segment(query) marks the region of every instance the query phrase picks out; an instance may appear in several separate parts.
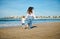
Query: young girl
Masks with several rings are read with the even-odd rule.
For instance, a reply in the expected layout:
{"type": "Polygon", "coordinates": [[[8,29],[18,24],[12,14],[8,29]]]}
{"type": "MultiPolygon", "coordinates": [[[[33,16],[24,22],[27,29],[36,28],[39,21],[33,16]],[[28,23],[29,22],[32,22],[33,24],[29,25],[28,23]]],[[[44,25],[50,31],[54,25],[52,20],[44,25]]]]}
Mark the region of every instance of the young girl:
{"type": "Polygon", "coordinates": [[[25,26],[25,16],[22,16],[22,21],[21,19],[22,24],[22,28],[26,27],[25,26]]]}
{"type": "Polygon", "coordinates": [[[29,7],[27,11],[27,16],[26,17],[28,26],[31,30],[32,26],[32,21],[35,17],[35,16],[33,12],[34,7],[33,9],[33,7],[29,7]]]}

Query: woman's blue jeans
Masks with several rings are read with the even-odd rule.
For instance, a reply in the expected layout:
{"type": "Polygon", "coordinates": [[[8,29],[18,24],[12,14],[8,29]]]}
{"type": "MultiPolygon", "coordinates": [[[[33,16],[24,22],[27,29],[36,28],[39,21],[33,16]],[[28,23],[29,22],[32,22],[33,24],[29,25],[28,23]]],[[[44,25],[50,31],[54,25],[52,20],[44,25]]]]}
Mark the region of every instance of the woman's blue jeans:
{"type": "Polygon", "coordinates": [[[33,17],[29,16],[27,20],[28,24],[29,27],[32,28],[32,25],[33,17]]]}

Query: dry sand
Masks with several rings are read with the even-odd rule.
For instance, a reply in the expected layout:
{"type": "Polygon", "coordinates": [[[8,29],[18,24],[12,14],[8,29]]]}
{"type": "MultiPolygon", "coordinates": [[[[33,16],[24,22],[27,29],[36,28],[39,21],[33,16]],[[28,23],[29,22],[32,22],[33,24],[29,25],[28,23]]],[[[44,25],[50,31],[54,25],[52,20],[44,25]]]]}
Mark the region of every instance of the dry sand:
{"type": "Polygon", "coordinates": [[[45,23],[35,24],[32,26],[37,26],[31,29],[23,29],[20,27],[15,27],[5,28],[1,28],[0,31],[0,39],[60,39],[60,22],[52,22],[48,23],[45,23]]]}

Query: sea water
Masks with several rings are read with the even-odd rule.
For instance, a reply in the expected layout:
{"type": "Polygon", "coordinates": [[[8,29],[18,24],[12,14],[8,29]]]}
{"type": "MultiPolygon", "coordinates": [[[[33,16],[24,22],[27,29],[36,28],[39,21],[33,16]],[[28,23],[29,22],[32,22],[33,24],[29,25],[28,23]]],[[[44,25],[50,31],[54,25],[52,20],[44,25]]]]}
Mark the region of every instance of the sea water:
{"type": "MultiPolygon", "coordinates": [[[[21,26],[22,22],[21,24],[21,20],[8,20],[10,21],[6,20],[7,21],[3,20],[5,21],[0,21],[0,28],[6,27],[17,26],[21,26]]],[[[33,22],[31,23],[35,24],[47,22],[60,22],[60,19],[36,19],[32,20],[33,22]]],[[[26,19],[25,24],[27,24],[27,20],[26,19]]]]}

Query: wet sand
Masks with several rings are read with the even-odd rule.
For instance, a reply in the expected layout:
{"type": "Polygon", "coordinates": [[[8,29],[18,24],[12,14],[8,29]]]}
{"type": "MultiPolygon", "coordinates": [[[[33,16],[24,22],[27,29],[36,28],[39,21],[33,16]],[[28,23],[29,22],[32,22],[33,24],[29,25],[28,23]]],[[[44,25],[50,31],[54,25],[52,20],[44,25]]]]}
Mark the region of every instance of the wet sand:
{"type": "Polygon", "coordinates": [[[5,28],[1,28],[0,31],[0,39],[60,39],[60,22],[51,22],[49,23],[44,23],[36,24],[32,25],[35,26],[31,29],[23,29],[20,27],[15,27],[5,28]]]}

